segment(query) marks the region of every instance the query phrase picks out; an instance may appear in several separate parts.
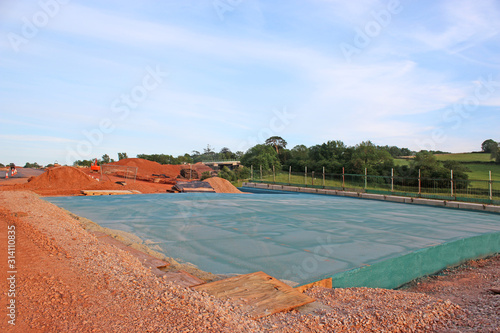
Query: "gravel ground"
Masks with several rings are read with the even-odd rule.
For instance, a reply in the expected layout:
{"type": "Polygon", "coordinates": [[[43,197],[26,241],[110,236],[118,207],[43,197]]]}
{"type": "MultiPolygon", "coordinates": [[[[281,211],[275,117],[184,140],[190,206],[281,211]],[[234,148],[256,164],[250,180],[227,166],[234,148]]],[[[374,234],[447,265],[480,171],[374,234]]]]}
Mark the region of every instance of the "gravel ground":
{"type": "Polygon", "coordinates": [[[500,290],[500,255],[484,260],[469,261],[457,268],[445,270],[438,275],[422,278],[407,285],[403,290],[418,293],[424,293],[430,296],[449,300],[458,305],[464,310],[464,314],[459,321],[453,321],[446,332],[500,332],[500,295],[491,290],[500,290]]]}
{"type": "MultiPolygon", "coordinates": [[[[181,288],[155,276],[133,256],[113,246],[102,243],[82,228],[79,222],[57,207],[42,200],[31,192],[0,192],[0,261],[5,264],[7,257],[7,226],[16,225],[16,326],[8,325],[5,306],[0,309],[0,332],[29,332],[33,331],[62,332],[433,332],[453,332],[457,331],[498,332],[499,307],[497,295],[488,294],[484,284],[480,286],[480,296],[471,291],[467,297],[461,297],[460,291],[464,286],[449,273],[449,291],[445,284],[434,290],[432,279],[403,290],[390,290],[361,288],[345,289],[329,289],[315,288],[305,292],[317,300],[315,305],[267,317],[256,321],[252,320],[235,305],[189,289],[181,288]],[[476,316],[482,314],[481,323],[475,324],[476,316]]],[[[499,260],[483,262],[475,271],[492,286],[498,282],[499,260]]],[[[2,282],[2,303],[7,296],[7,284],[2,282]]],[[[2,263],[1,280],[6,282],[7,272],[2,263]]],[[[475,284],[476,280],[467,279],[466,284],[475,284]]]]}

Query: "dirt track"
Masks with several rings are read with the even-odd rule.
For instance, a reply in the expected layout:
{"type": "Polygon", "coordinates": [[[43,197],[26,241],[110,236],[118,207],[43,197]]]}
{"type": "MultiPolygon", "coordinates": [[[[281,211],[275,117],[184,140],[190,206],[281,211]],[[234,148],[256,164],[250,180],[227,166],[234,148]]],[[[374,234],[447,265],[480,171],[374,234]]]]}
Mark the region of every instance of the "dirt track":
{"type": "MultiPolygon", "coordinates": [[[[81,227],[77,221],[58,208],[40,199],[31,192],[0,192],[0,247],[2,263],[7,262],[7,225],[16,225],[16,261],[17,265],[16,286],[16,326],[8,325],[5,305],[0,312],[0,331],[26,332],[37,331],[64,332],[117,332],[178,332],[268,332],[377,332],[385,330],[392,332],[434,331],[451,332],[499,332],[499,296],[487,291],[492,286],[498,286],[500,273],[500,257],[475,263],[441,278],[434,278],[403,291],[361,288],[332,290],[315,288],[307,293],[319,301],[312,309],[279,314],[256,321],[251,320],[237,307],[191,290],[177,287],[154,275],[141,265],[137,259],[113,246],[101,243],[81,227]]],[[[2,300],[4,304],[7,296],[6,268],[1,264],[2,300]]]]}

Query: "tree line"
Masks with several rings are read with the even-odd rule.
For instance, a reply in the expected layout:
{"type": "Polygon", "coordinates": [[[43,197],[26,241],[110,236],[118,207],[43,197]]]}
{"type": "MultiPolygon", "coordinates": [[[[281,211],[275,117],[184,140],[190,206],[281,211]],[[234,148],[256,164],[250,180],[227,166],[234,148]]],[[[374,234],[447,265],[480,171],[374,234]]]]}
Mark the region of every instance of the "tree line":
{"type": "MultiPolygon", "coordinates": [[[[365,141],[350,147],[340,140],[330,140],[326,142],[308,147],[304,145],[297,145],[288,150],[286,140],[278,136],[274,136],[267,139],[264,143],[255,145],[245,152],[233,152],[225,146],[218,152],[209,145],[201,151],[194,150],[189,154],[175,156],[166,154],[138,154],[136,157],[164,164],[187,164],[205,161],[240,160],[243,167],[237,170],[231,170],[227,168],[220,169],[220,175],[229,180],[248,178],[250,166],[268,171],[274,167],[277,170],[289,170],[290,166],[294,172],[304,171],[307,166],[308,171],[323,172],[337,174],[344,172],[350,174],[364,174],[366,170],[369,175],[390,176],[392,169],[396,177],[417,178],[420,172],[421,177],[449,179],[450,170],[454,170],[454,179],[467,179],[467,168],[459,162],[453,161],[438,161],[435,154],[448,153],[441,151],[421,151],[417,152],[395,146],[378,146],[369,141],[365,141]],[[409,165],[395,165],[395,158],[409,157],[409,165]]],[[[481,144],[481,151],[488,154],[500,164],[500,143],[492,139],[488,139],[481,144]]],[[[95,160],[79,160],[74,162],[75,166],[90,166],[95,160]]],[[[98,161],[99,165],[116,161],[105,154],[98,161]]],[[[118,160],[128,158],[127,153],[122,152],[118,154],[118,160]]],[[[36,163],[26,163],[26,167],[41,167],[36,163]]]]}
{"type": "Polygon", "coordinates": [[[242,156],[241,163],[245,166],[251,166],[258,167],[262,166],[263,170],[269,170],[273,168],[277,170],[289,170],[290,166],[293,172],[304,171],[307,166],[308,171],[323,172],[334,174],[340,174],[344,172],[350,174],[364,174],[365,170],[369,175],[382,176],[391,176],[393,170],[395,177],[411,177],[418,178],[420,172],[420,177],[450,179],[450,170],[454,170],[454,178],[466,180],[469,176],[465,173],[469,170],[457,161],[438,161],[434,154],[445,152],[431,151],[414,152],[407,148],[400,148],[396,146],[378,146],[369,141],[365,141],[353,146],[348,146],[340,140],[330,141],[309,147],[302,145],[297,145],[291,149],[286,149],[286,141],[278,137],[268,139],[266,143],[257,145],[251,148],[242,156]],[[393,161],[399,157],[411,157],[409,165],[397,166],[393,161]]]}

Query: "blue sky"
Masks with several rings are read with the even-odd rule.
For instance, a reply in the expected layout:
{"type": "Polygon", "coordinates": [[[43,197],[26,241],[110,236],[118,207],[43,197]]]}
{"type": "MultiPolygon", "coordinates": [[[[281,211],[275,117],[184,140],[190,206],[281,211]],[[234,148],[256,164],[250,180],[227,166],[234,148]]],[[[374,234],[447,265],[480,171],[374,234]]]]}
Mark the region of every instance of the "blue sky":
{"type": "Polygon", "coordinates": [[[378,0],[341,1],[336,0],[287,1],[227,0],[145,1],[94,1],[60,0],[21,1],[5,0],[0,2],[0,162],[22,164],[27,162],[71,164],[75,159],[89,159],[107,154],[116,159],[119,151],[129,155],[159,153],[177,155],[211,146],[217,151],[226,146],[235,151],[243,151],[273,135],[283,136],[290,148],[298,144],[309,146],[340,139],[350,146],[368,140],[380,145],[395,145],[415,150],[434,149],[456,152],[478,150],[485,139],[499,140],[500,106],[500,2],[492,0],[473,1],[459,0],[416,1],[378,0]]]}

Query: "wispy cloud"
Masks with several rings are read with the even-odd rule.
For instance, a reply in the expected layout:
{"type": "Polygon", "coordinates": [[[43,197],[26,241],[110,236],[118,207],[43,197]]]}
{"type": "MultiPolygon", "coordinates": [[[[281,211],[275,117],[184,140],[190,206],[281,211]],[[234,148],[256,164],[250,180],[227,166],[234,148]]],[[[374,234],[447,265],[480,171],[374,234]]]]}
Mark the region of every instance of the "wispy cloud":
{"type": "MultiPolygon", "coordinates": [[[[498,78],[499,60],[500,5],[493,0],[479,2],[443,0],[423,2],[400,1],[403,9],[391,22],[351,63],[347,63],[339,49],[339,43],[352,41],[357,29],[374,19],[373,13],[387,8],[388,1],[376,0],[344,1],[339,0],[291,1],[287,3],[244,1],[221,22],[210,1],[128,3],[124,2],[85,2],[76,0],[70,2],[18,53],[12,52],[5,37],[0,43],[0,76],[0,102],[4,129],[1,139],[24,142],[27,150],[32,143],[74,143],[84,139],[83,131],[95,130],[103,118],[110,118],[116,127],[94,151],[113,154],[110,150],[123,145],[140,151],[141,145],[157,152],[187,152],[204,146],[243,141],[267,126],[273,108],[286,106],[297,115],[292,123],[280,134],[291,142],[316,144],[325,139],[342,139],[352,144],[367,139],[378,139],[388,144],[405,144],[425,136],[442,122],[441,112],[471,94],[479,77],[491,75],[498,78]],[[145,66],[157,66],[170,73],[166,81],[125,119],[117,119],[111,108],[112,102],[142,82],[145,66]],[[188,125],[189,137],[167,147],[159,143],[164,138],[173,143],[188,125]]],[[[15,4],[0,13],[0,32],[21,31],[22,19],[40,8],[36,5],[15,4]]],[[[480,101],[480,107],[493,106],[486,111],[495,115],[494,108],[500,106],[500,97],[494,93],[489,99],[480,101]]],[[[465,127],[459,134],[476,138],[477,134],[465,127]]]]}

